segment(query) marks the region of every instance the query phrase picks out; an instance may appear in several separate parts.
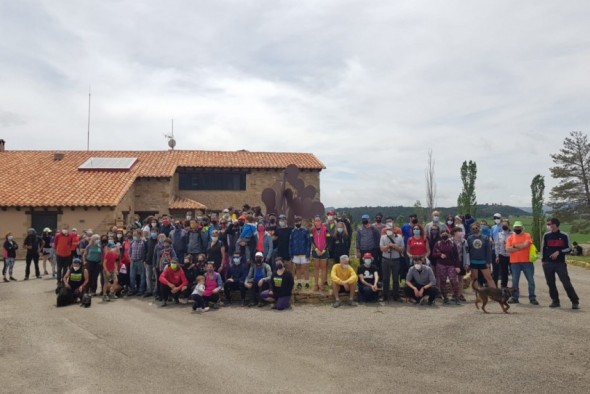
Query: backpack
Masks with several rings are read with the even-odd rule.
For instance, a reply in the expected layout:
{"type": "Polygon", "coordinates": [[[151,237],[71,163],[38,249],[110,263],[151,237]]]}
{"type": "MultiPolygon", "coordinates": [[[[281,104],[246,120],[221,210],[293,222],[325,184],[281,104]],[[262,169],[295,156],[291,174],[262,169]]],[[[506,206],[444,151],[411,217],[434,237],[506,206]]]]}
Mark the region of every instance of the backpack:
{"type": "Polygon", "coordinates": [[[529,262],[534,263],[538,258],[538,251],[534,243],[531,243],[529,251],[529,262]]]}

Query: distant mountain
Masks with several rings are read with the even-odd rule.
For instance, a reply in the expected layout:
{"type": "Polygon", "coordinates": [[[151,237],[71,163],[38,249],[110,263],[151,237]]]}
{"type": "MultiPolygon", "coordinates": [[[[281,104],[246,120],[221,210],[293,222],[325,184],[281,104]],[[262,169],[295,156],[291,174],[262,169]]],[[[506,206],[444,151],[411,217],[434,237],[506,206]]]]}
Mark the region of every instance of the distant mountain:
{"type": "MultiPolygon", "coordinates": [[[[420,216],[423,221],[429,220],[431,215],[427,208],[421,208],[398,206],[390,206],[388,207],[379,206],[375,207],[354,207],[332,208],[327,208],[326,211],[331,210],[336,210],[339,214],[346,213],[355,222],[359,222],[362,215],[367,214],[373,219],[377,213],[382,213],[385,217],[390,216],[396,219],[396,223],[406,219],[410,214],[414,213],[420,216]]],[[[528,208],[521,208],[503,205],[491,204],[478,205],[475,217],[479,219],[483,218],[491,220],[495,213],[499,213],[505,217],[524,216],[530,216],[532,209],[528,208]]],[[[457,207],[438,207],[437,210],[441,212],[441,216],[446,216],[450,214],[456,215],[457,211],[457,207]]]]}

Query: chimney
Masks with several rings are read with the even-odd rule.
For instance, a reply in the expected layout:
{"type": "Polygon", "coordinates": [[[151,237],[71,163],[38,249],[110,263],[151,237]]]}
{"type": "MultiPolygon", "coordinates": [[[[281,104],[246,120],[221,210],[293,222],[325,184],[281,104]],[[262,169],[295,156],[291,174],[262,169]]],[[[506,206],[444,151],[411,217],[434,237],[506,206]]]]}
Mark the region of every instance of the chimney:
{"type": "Polygon", "coordinates": [[[54,161],[61,161],[64,157],[64,153],[58,151],[54,153],[54,161]]]}
{"type": "Polygon", "coordinates": [[[4,152],[5,150],[5,140],[1,139],[0,140],[0,152],[4,152]]]}

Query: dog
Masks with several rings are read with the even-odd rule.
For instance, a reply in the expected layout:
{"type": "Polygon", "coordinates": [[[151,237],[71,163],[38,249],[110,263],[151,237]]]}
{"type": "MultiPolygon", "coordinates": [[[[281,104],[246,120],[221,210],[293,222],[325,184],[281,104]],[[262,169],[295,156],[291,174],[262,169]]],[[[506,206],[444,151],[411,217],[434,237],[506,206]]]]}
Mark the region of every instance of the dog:
{"type": "Polygon", "coordinates": [[[61,307],[73,304],[75,302],[73,294],[70,288],[68,288],[64,286],[65,287],[58,288],[57,300],[56,305],[57,303],[57,307],[61,307]]]}
{"type": "Polygon", "coordinates": [[[500,289],[487,287],[481,288],[475,286],[475,281],[472,282],[472,287],[476,294],[475,306],[479,311],[479,302],[482,302],[482,309],[484,313],[490,313],[485,310],[486,303],[487,304],[489,298],[499,303],[504,313],[509,313],[508,310],[511,306],[506,302],[513,296],[511,295],[515,292],[515,288],[504,288],[500,289]]]}
{"type": "Polygon", "coordinates": [[[90,294],[86,293],[84,293],[81,300],[80,307],[89,308],[91,305],[91,298],[90,294]]]}

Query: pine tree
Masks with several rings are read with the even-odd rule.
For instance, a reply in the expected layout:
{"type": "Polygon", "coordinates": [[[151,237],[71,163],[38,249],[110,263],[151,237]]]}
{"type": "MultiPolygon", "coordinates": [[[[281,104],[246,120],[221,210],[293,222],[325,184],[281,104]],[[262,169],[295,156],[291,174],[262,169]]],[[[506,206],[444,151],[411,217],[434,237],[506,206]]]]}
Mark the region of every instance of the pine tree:
{"type": "Polygon", "coordinates": [[[463,214],[470,213],[472,216],[476,216],[477,205],[475,189],[475,183],[477,176],[477,167],[476,162],[471,160],[468,162],[464,161],[461,167],[461,180],[463,184],[462,192],[458,195],[457,205],[459,214],[463,214]]]}

